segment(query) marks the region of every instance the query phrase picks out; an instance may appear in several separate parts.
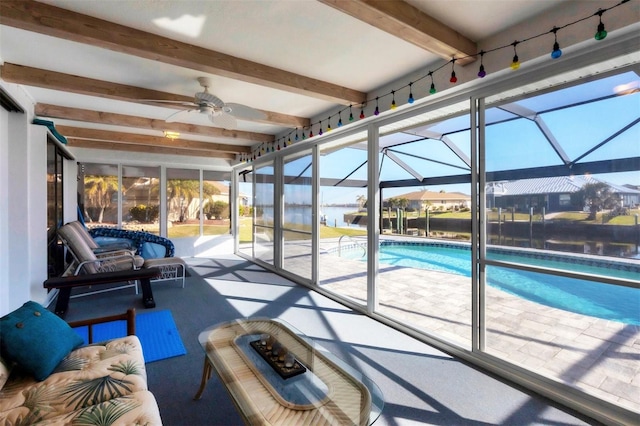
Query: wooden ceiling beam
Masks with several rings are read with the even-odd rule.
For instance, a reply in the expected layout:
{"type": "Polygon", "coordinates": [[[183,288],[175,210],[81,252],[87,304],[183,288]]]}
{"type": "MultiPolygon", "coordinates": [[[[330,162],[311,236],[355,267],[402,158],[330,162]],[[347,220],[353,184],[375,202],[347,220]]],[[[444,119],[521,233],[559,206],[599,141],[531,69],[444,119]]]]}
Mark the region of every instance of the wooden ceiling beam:
{"type": "Polygon", "coordinates": [[[0,24],[128,54],[148,59],[260,85],[346,105],[363,103],[366,99],[366,93],[297,74],[171,39],[47,4],[29,0],[1,0],[0,5],[0,24]]]}
{"type": "Polygon", "coordinates": [[[403,1],[375,0],[317,0],[353,17],[391,34],[445,59],[460,58],[455,62],[462,65],[472,62],[476,59],[473,55],[477,54],[477,44],[464,36],[413,6],[403,1]]]}
{"type": "Polygon", "coordinates": [[[266,134],[223,129],[207,126],[174,122],[168,123],[163,120],[113,113],[90,110],[39,103],[35,105],[34,112],[36,116],[50,118],[111,125],[138,128],[147,130],[151,129],[161,131],[174,131],[184,134],[192,134],[211,137],[240,140],[246,140],[255,143],[272,142],[274,137],[266,134]]]}
{"type": "MultiPolygon", "coordinates": [[[[161,107],[168,108],[166,104],[162,103],[142,102],[142,100],[164,100],[178,102],[193,102],[193,97],[169,93],[78,76],[9,63],[5,63],[0,68],[0,74],[5,81],[13,83],[80,94],[161,107]]],[[[267,111],[262,111],[267,118],[263,120],[251,120],[268,124],[292,127],[308,127],[311,121],[307,118],[299,117],[267,111]]],[[[272,136],[264,134],[264,138],[272,136]]]]}
{"type": "Polygon", "coordinates": [[[172,148],[152,146],[148,146],[129,144],[73,138],[67,138],[68,146],[72,147],[116,151],[133,152],[155,154],[189,156],[194,156],[212,158],[219,158],[232,161],[235,160],[235,154],[218,152],[206,151],[185,150],[177,148],[172,148]]]}
{"type": "Polygon", "coordinates": [[[247,146],[229,145],[182,139],[170,139],[163,137],[132,133],[119,132],[95,129],[82,128],[69,126],[56,126],[56,130],[67,138],[84,139],[113,142],[119,145],[129,144],[136,145],[143,145],[152,148],[156,147],[176,149],[193,152],[185,155],[198,155],[199,152],[226,153],[251,153],[251,148],[247,146]]]}

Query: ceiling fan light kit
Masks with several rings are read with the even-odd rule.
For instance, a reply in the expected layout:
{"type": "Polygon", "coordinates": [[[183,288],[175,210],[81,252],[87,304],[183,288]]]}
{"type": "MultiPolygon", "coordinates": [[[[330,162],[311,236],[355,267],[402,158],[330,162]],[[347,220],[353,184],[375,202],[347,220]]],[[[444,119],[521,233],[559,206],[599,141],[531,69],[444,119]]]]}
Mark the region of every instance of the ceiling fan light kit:
{"type": "Polygon", "coordinates": [[[179,138],[180,134],[179,132],[171,131],[165,131],[163,132],[165,137],[172,140],[175,139],[179,138]]]}

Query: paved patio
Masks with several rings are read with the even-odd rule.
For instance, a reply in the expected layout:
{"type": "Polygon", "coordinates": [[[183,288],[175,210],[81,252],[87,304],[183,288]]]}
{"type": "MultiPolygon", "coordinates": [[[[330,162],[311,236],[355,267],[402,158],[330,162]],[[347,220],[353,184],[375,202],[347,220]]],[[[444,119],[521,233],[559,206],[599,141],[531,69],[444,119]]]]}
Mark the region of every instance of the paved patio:
{"type": "MultiPolygon", "coordinates": [[[[640,327],[577,314],[528,301],[488,286],[486,294],[487,318],[486,349],[488,353],[520,365],[538,373],[576,387],[594,395],[640,413],[640,327]]],[[[378,292],[379,312],[415,328],[445,339],[467,349],[471,349],[471,279],[458,275],[380,264],[378,292]]],[[[336,253],[327,255],[326,248],[335,247],[336,241],[323,241],[320,259],[320,281],[323,288],[366,304],[366,262],[338,257],[336,253]]],[[[311,263],[307,248],[300,244],[300,251],[291,246],[286,249],[285,262],[287,269],[309,277],[311,263]]]]}

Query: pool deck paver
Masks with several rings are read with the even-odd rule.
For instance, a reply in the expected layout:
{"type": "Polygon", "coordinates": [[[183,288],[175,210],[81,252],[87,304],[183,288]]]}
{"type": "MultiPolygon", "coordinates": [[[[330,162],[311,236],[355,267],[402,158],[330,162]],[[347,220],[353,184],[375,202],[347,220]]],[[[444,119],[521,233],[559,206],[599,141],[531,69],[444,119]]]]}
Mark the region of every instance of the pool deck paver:
{"type": "MultiPolygon", "coordinates": [[[[486,319],[487,335],[486,352],[572,386],[636,412],[640,413],[640,327],[586,316],[538,304],[489,287],[486,291],[486,319]]],[[[380,265],[377,292],[380,313],[468,349],[471,345],[471,287],[469,278],[452,274],[386,265],[380,265]]],[[[339,258],[334,254],[327,254],[326,249],[335,245],[335,241],[323,241],[321,245],[320,266],[320,285],[325,289],[347,297],[361,304],[366,304],[367,287],[366,280],[366,262],[339,258]]],[[[310,257],[307,250],[297,256],[286,258],[288,269],[305,271],[309,269],[310,257]]]]}

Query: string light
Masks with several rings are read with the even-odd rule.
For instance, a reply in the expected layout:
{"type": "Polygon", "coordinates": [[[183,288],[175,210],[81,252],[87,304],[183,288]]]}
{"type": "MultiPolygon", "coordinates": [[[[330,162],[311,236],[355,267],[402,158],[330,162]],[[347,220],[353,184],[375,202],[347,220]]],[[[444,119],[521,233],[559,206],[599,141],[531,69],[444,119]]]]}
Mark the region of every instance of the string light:
{"type": "Polygon", "coordinates": [[[601,9],[596,12],[594,16],[596,15],[599,16],[599,23],[597,27],[597,30],[594,37],[596,40],[600,41],[606,38],[607,34],[607,32],[604,25],[602,21],[602,15],[605,11],[601,9]]]}
{"type": "MultiPolygon", "coordinates": [[[[463,59],[480,55],[480,63],[477,76],[483,79],[487,74],[483,62],[484,55],[499,50],[512,46],[514,54],[510,67],[514,71],[521,67],[517,51],[517,45],[544,36],[550,32],[554,34],[554,41],[551,58],[556,59],[562,56],[556,33],[561,29],[577,24],[598,15],[599,21],[594,38],[599,41],[605,39],[607,35],[601,16],[608,11],[629,2],[629,0],[621,0],[616,5],[600,10],[590,15],[558,27],[554,27],[549,31],[521,40],[517,40],[512,43],[494,48],[487,51],[482,50],[475,54],[460,58],[454,58],[450,60],[452,67],[449,81],[454,84],[458,81],[455,71],[455,63],[457,59],[463,59]]],[[[438,72],[448,64],[447,62],[419,79],[408,83],[409,93],[406,103],[413,104],[415,100],[412,89],[414,83],[426,77],[430,77],[430,86],[429,93],[434,95],[437,91],[435,85],[433,74],[438,72]]],[[[253,161],[265,152],[265,145],[267,152],[276,150],[276,141],[270,144],[264,144],[251,154],[247,154],[243,157],[247,161],[253,161]]],[[[376,103],[374,115],[380,115],[379,98],[385,96],[392,95],[391,109],[396,109],[395,89],[389,93],[375,97],[376,103]]],[[[291,144],[291,131],[285,144],[285,137],[278,140],[277,149],[291,144]]],[[[365,119],[364,107],[369,100],[365,100],[361,105],[359,119],[365,119]]],[[[343,108],[338,114],[337,128],[343,126],[341,115],[347,108],[343,108]]],[[[349,122],[354,121],[352,104],[349,104],[349,122]]],[[[295,133],[295,140],[299,141],[299,130],[296,126],[295,133]]],[[[331,130],[331,117],[329,115],[327,132],[331,130]]],[[[306,139],[305,127],[302,127],[302,140],[306,139]]],[[[309,128],[309,138],[313,137],[312,124],[309,128]]],[[[319,135],[323,135],[322,119],[320,125],[319,135]]]]}
{"type": "Polygon", "coordinates": [[[515,70],[519,69],[520,65],[519,59],[517,54],[516,47],[519,42],[517,41],[515,41],[511,44],[513,45],[514,53],[514,54],[511,65],[510,64],[511,69],[515,70]]]}
{"type": "Polygon", "coordinates": [[[555,59],[559,58],[562,54],[562,52],[559,46],[559,44],[557,40],[557,34],[558,28],[554,27],[552,31],[554,35],[554,40],[553,49],[551,53],[551,58],[555,59]]]}
{"type": "Polygon", "coordinates": [[[451,76],[449,81],[454,84],[456,83],[458,79],[457,79],[454,68],[456,59],[454,58],[451,60],[452,66],[451,76]]]}
{"type": "Polygon", "coordinates": [[[484,78],[486,75],[485,66],[484,68],[483,61],[483,57],[485,53],[483,50],[480,53],[480,62],[479,71],[477,75],[480,78],[484,78]]]}
{"type": "Polygon", "coordinates": [[[431,79],[431,83],[429,93],[431,94],[435,94],[436,92],[436,90],[433,78],[433,72],[429,71],[429,74],[428,74],[431,79]]]}

